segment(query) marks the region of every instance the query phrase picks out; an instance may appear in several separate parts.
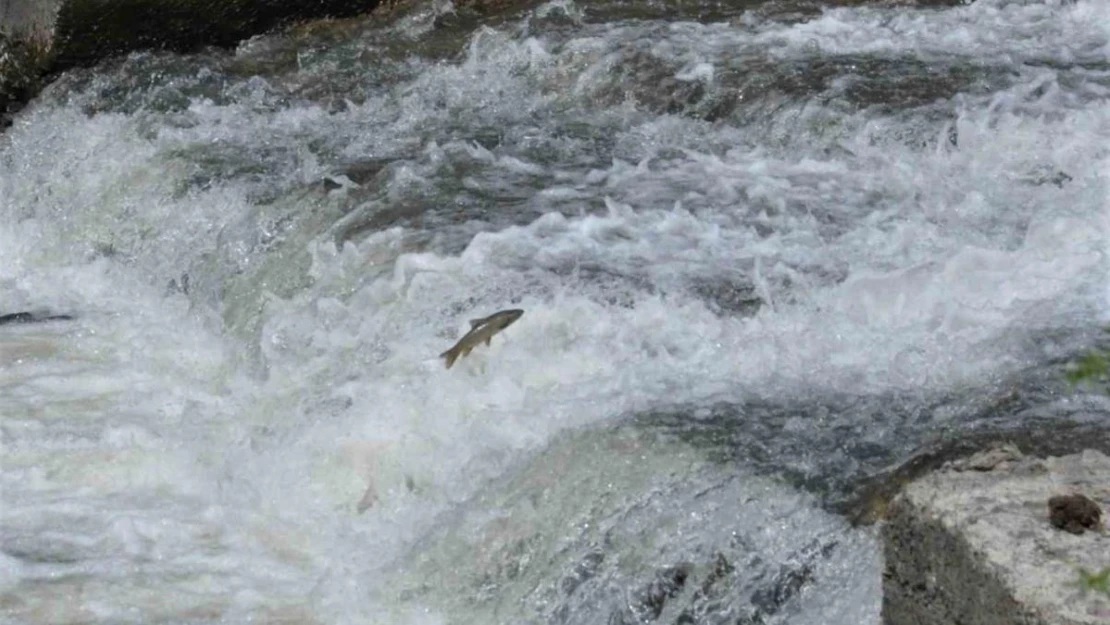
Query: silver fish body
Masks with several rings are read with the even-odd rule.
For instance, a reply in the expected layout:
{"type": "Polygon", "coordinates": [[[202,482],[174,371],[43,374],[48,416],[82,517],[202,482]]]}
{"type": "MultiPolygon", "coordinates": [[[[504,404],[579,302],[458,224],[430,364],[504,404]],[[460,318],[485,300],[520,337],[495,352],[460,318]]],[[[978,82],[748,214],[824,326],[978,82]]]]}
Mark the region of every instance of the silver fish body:
{"type": "Polygon", "coordinates": [[[468,355],[472,349],[482,343],[489,345],[493,336],[506,328],[522,316],[524,311],[520,309],[510,309],[497,312],[484,318],[470,320],[471,330],[465,335],[451,348],[439,356],[445,359],[446,367],[449,369],[459,357],[468,355]]]}

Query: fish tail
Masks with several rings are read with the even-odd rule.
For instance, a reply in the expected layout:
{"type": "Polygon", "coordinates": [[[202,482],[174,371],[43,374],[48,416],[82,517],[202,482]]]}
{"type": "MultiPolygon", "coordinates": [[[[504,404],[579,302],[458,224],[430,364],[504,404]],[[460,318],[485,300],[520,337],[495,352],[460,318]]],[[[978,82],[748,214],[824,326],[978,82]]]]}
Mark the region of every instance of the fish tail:
{"type": "Polygon", "coordinates": [[[446,368],[450,369],[460,354],[460,351],[456,346],[439,355],[445,359],[446,368]]]}

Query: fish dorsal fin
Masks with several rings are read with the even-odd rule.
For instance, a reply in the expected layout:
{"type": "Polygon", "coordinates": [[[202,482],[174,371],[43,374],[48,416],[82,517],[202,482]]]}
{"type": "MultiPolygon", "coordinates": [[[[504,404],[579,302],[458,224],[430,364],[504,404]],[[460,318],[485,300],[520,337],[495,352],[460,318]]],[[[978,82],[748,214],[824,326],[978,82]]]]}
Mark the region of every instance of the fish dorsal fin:
{"type": "Polygon", "coordinates": [[[488,318],[481,318],[479,319],[472,319],[469,321],[471,329],[473,329],[485,323],[488,318]]]}

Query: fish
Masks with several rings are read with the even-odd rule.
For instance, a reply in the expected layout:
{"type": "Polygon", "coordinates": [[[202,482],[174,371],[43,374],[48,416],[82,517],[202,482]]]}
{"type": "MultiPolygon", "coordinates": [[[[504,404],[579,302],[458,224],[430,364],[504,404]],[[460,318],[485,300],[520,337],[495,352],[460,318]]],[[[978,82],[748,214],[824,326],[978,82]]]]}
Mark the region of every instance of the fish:
{"type": "Polygon", "coordinates": [[[446,368],[450,368],[459,357],[468,355],[472,349],[483,342],[489,346],[493,336],[506,328],[522,316],[524,311],[520,309],[510,309],[497,312],[487,317],[470,320],[471,330],[465,335],[452,347],[439,356],[445,359],[446,368]]]}

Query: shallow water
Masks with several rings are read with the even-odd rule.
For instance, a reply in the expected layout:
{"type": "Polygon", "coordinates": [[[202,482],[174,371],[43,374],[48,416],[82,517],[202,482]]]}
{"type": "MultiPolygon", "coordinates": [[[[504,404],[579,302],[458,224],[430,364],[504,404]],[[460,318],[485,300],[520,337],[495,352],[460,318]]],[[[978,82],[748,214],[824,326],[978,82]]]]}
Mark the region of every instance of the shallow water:
{"type": "Polygon", "coordinates": [[[766,4],[692,5],[557,2],[510,8],[489,16],[422,3],[387,17],[343,21],[250,40],[231,53],[141,54],[60,76],[0,137],[0,312],[37,309],[75,313],[76,321],[0,327],[0,496],[0,618],[10,623],[419,623],[626,622],[877,623],[881,561],[872,529],[853,529],[827,506],[930,437],[1045,418],[1029,406],[1073,401],[1058,372],[1106,320],[1107,151],[1110,138],[1110,2],[980,2],[933,9],[766,4]],[[448,371],[438,358],[474,319],[503,308],[524,308],[523,318],[448,371]]]}

